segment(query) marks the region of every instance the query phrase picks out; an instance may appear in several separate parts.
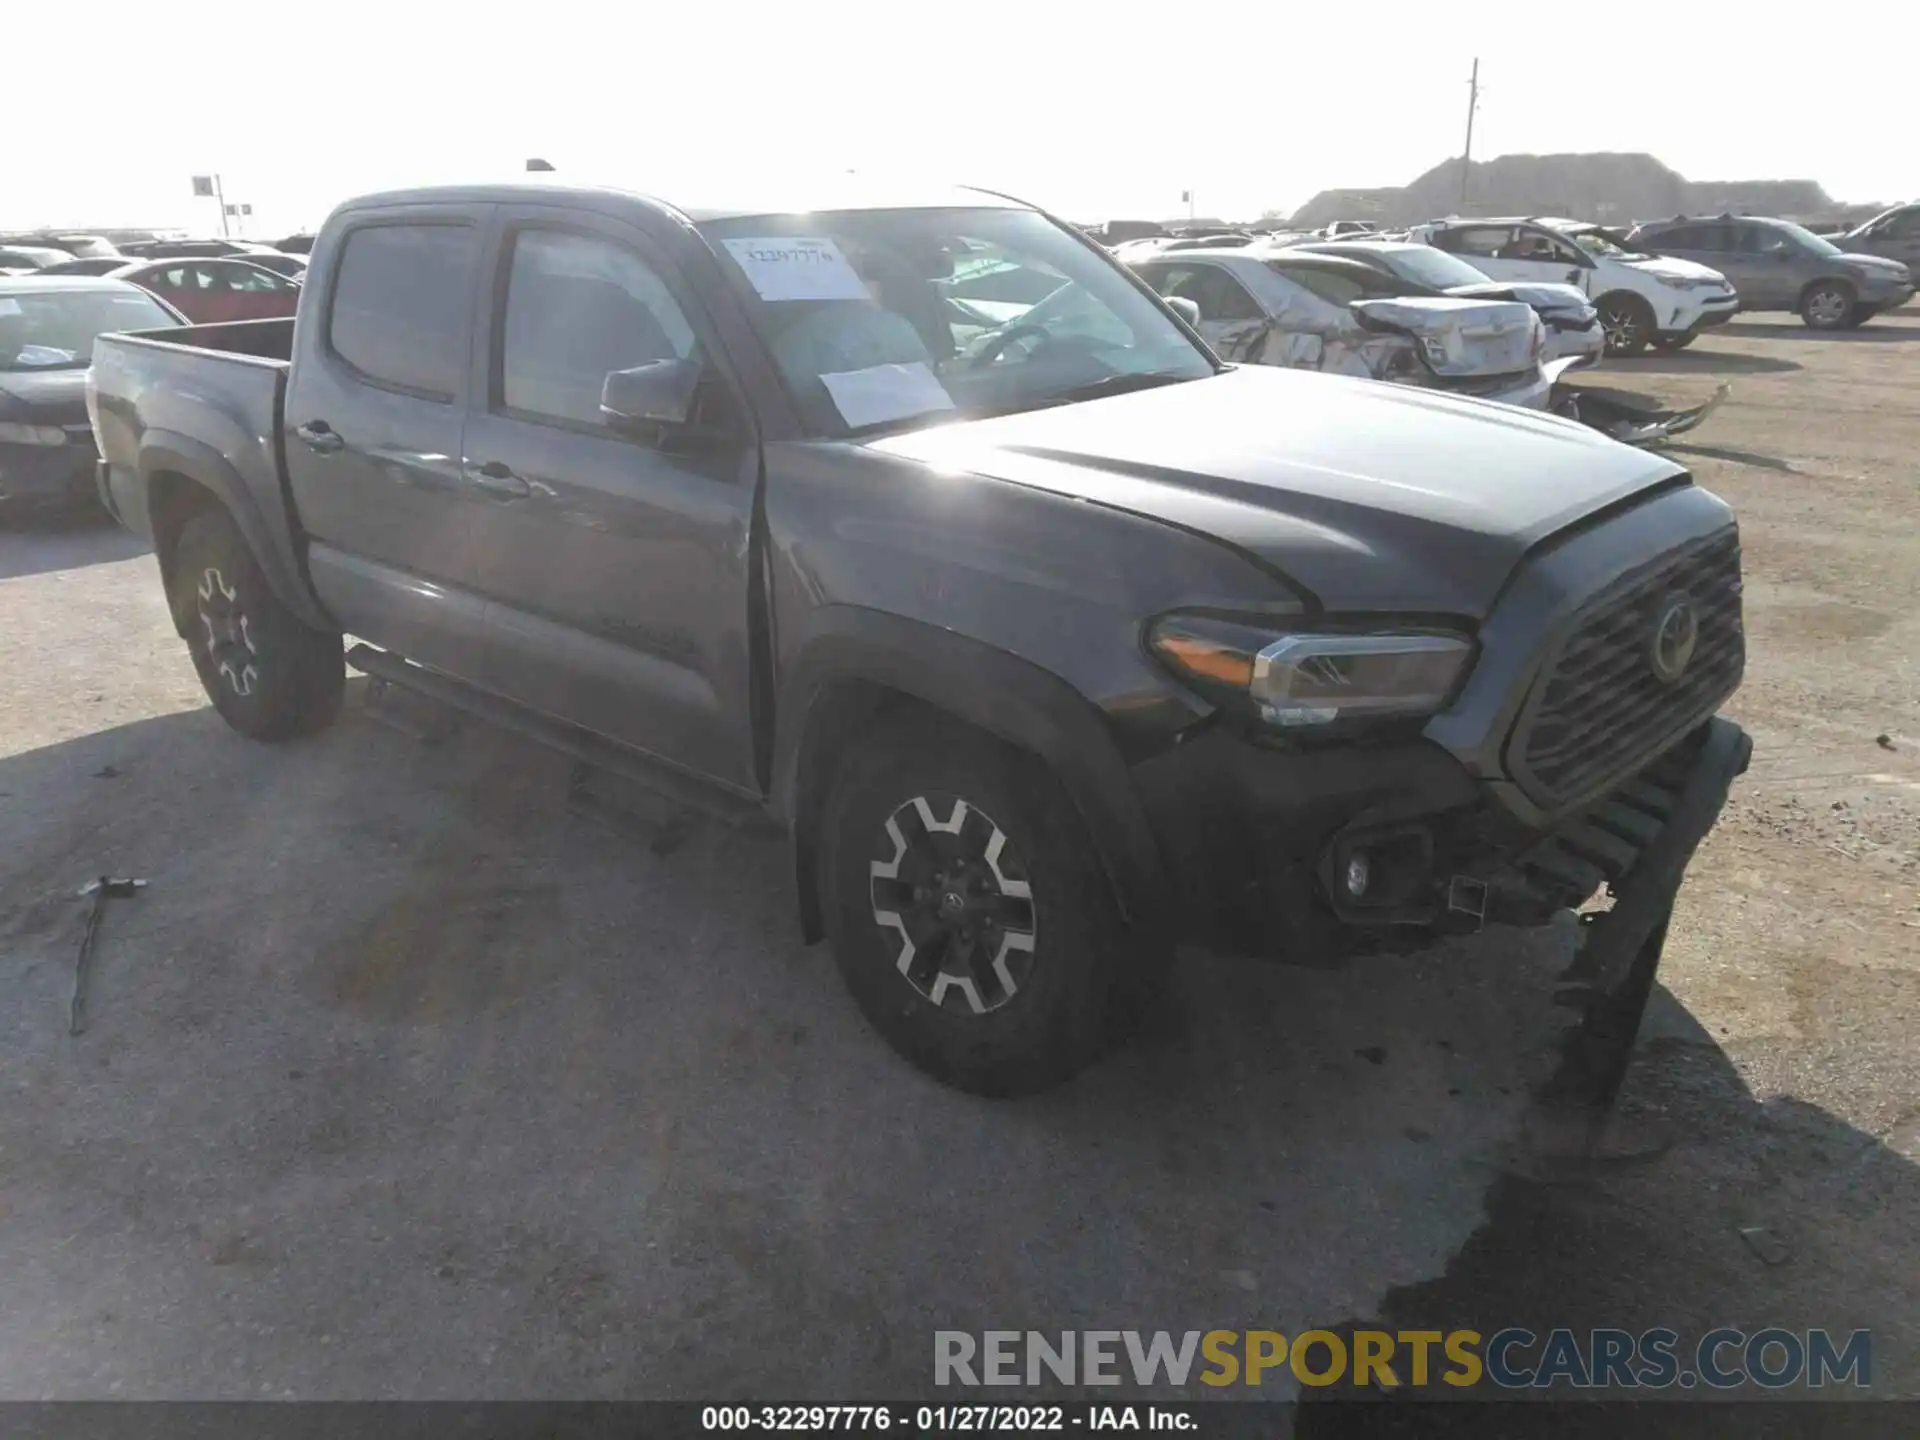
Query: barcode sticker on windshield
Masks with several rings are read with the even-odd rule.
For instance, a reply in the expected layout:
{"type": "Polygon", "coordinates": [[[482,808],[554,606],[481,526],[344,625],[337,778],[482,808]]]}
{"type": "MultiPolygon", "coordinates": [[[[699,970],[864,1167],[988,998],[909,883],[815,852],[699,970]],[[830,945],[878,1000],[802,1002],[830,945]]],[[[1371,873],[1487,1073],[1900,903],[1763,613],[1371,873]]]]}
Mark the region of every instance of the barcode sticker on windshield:
{"type": "Polygon", "coordinates": [[[951,397],[929,367],[923,361],[906,364],[886,364],[853,371],[822,374],[820,378],[848,426],[854,428],[955,408],[951,397]]]}
{"type": "Polygon", "coordinates": [[[724,244],[761,298],[768,301],[865,299],[869,296],[859,277],[831,237],[762,237],[724,240],[724,244]]]}

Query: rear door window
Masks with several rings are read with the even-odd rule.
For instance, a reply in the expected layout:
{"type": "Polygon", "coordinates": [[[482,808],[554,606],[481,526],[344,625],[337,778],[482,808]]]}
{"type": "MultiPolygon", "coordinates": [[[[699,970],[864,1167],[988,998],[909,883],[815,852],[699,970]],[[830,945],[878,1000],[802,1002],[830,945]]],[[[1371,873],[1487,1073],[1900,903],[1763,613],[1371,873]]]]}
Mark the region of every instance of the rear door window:
{"type": "Polygon", "coordinates": [[[1368,295],[1368,288],[1361,279],[1348,273],[1300,265],[1289,266],[1278,262],[1269,262],[1272,268],[1282,275],[1321,299],[1337,306],[1345,306],[1368,295]]]}
{"type": "Polygon", "coordinates": [[[328,319],[328,345],[339,358],[370,382],[447,403],[459,393],[468,358],[469,315],[479,238],[473,227],[446,223],[383,223],[364,226],[349,233],[336,271],[328,319]]]}
{"type": "Polygon", "coordinates": [[[1466,226],[1446,229],[1436,233],[1433,240],[1436,247],[1456,254],[1486,258],[1507,258],[1514,234],[1511,226],[1466,226]]]}

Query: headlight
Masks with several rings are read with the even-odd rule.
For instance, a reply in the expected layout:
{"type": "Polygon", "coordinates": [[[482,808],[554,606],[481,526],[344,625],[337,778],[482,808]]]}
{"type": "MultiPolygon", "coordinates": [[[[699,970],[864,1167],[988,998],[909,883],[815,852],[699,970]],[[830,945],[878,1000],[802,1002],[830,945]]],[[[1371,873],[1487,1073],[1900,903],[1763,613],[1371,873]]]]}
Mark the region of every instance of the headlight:
{"type": "Polygon", "coordinates": [[[1473,644],[1461,635],[1442,633],[1352,634],[1304,633],[1279,634],[1256,626],[1202,616],[1165,616],[1149,629],[1148,644],[1153,653],[1203,693],[1252,708],[1266,723],[1283,728],[1323,728],[1336,723],[1434,714],[1447,703],[1468,668],[1473,644]]]}
{"type": "Polygon", "coordinates": [[[33,446],[59,446],[67,443],[67,437],[62,427],[36,425],[14,422],[0,422],[0,443],[9,443],[33,446]]]}

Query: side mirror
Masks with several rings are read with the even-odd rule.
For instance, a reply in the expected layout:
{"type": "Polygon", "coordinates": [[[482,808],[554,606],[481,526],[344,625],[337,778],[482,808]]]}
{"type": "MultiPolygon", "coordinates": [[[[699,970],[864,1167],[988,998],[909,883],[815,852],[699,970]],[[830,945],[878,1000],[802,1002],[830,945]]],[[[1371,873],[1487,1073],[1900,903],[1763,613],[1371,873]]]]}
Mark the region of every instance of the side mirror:
{"type": "Polygon", "coordinates": [[[671,358],[651,362],[628,369],[609,372],[604,379],[599,409],[610,427],[618,429],[652,425],[685,425],[689,420],[703,367],[697,360],[671,358]]]}
{"type": "Polygon", "coordinates": [[[1201,322],[1201,313],[1196,302],[1186,297],[1164,297],[1166,305],[1177,314],[1191,327],[1197,328],[1201,322]]]}

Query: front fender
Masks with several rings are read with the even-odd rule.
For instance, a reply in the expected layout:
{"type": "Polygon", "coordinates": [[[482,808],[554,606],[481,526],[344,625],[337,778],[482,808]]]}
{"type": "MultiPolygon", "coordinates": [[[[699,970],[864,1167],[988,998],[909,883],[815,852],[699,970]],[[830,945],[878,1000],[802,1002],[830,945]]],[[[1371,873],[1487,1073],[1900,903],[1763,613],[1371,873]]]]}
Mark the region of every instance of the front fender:
{"type": "Polygon", "coordinates": [[[773,804],[791,828],[804,932],[810,940],[821,936],[814,838],[847,714],[835,697],[876,690],[911,698],[958,718],[1038,758],[1052,770],[1086,825],[1124,917],[1149,936],[1160,934],[1167,913],[1164,869],[1124,759],[1098,708],[1062,680],[1028,661],[955,632],[881,611],[831,604],[812,612],[795,660],[780,685],[776,715],[773,780],[773,804]]]}
{"type": "Polygon", "coordinates": [[[141,489],[150,508],[156,480],[166,474],[182,475],[210,492],[232,516],[276,596],[305,623],[321,631],[340,628],[324,610],[306,582],[285,515],[266,516],[249,485],[231,463],[210,445],[177,432],[149,428],[141,437],[137,463],[141,489]]]}

